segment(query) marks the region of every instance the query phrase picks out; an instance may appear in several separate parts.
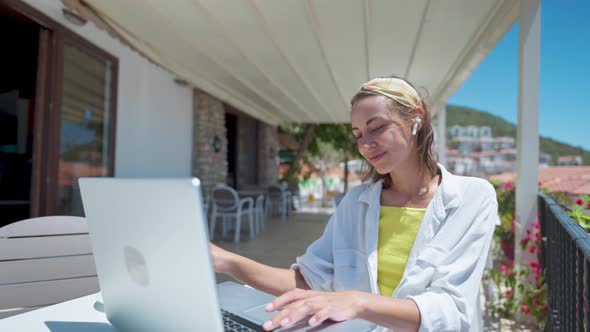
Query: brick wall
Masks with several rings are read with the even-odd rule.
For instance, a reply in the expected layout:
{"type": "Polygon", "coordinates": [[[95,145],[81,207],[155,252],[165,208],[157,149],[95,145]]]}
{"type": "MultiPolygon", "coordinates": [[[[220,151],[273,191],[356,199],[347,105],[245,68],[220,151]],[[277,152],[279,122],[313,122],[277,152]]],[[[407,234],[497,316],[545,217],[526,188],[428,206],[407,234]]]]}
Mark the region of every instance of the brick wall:
{"type": "Polygon", "coordinates": [[[192,174],[201,180],[204,192],[208,191],[217,183],[225,183],[227,175],[227,144],[225,122],[225,113],[223,103],[217,99],[195,88],[194,92],[193,143],[192,174]],[[221,144],[221,148],[219,152],[214,152],[213,142],[215,136],[219,137],[221,144]]]}
{"type": "Polygon", "coordinates": [[[258,129],[258,140],[259,144],[258,163],[258,176],[259,186],[265,187],[271,184],[278,184],[279,160],[279,155],[278,157],[279,147],[278,136],[276,127],[265,123],[259,122],[258,129]]]}
{"type": "MultiPolygon", "coordinates": [[[[225,111],[223,102],[195,88],[194,92],[193,143],[192,174],[201,180],[204,192],[208,191],[217,183],[225,183],[228,175],[227,144],[225,121],[225,111]],[[213,140],[216,135],[221,139],[221,150],[216,153],[213,147],[213,140]]],[[[278,184],[278,154],[279,148],[277,128],[257,120],[242,120],[241,116],[238,120],[238,136],[237,143],[244,142],[256,142],[257,147],[249,153],[258,155],[253,158],[258,158],[255,173],[257,177],[258,186],[265,187],[271,184],[278,184]],[[240,121],[256,121],[257,139],[253,141],[245,138],[240,139],[239,135],[251,135],[251,130],[239,129],[240,121]]],[[[237,172],[243,178],[251,173],[243,157],[238,156],[237,172]]],[[[240,181],[246,184],[250,184],[245,181],[240,181]]]]}

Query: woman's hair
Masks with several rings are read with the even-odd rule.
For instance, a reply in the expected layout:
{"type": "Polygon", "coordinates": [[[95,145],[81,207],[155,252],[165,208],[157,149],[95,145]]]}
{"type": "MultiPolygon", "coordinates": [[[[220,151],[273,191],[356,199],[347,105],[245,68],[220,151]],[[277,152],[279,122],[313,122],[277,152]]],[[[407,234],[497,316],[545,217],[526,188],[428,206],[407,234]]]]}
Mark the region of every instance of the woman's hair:
{"type": "MultiPolygon", "coordinates": [[[[438,166],[436,161],[436,157],[434,149],[434,135],[431,123],[432,118],[424,99],[420,96],[422,106],[424,113],[422,121],[422,127],[418,130],[416,135],[417,139],[417,145],[418,159],[421,171],[433,176],[438,173],[438,166]]],[[[367,172],[362,181],[377,181],[383,179],[383,188],[387,188],[391,187],[392,183],[391,177],[387,174],[379,174],[372,165],[365,160],[364,163],[366,166],[367,172]]],[[[389,107],[391,111],[399,111],[405,120],[409,120],[416,111],[404,106],[391,98],[385,97],[388,101],[389,107]]],[[[383,96],[382,94],[376,92],[365,90],[361,90],[352,97],[351,102],[351,108],[357,102],[368,97],[383,96]]],[[[413,85],[404,79],[411,86],[415,89],[413,85]]],[[[401,78],[394,76],[390,76],[393,78],[401,78]]]]}

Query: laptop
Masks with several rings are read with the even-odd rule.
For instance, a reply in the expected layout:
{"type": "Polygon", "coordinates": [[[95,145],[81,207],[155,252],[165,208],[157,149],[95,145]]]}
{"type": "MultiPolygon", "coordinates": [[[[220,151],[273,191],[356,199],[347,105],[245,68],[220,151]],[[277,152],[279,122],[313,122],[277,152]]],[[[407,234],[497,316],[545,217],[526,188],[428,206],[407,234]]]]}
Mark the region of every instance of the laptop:
{"type": "MultiPolygon", "coordinates": [[[[201,331],[262,331],[261,324],[277,313],[267,313],[263,307],[275,297],[240,284],[229,282],[216,285],[209,250],[209,244],[206,220],[203,214],[200,183],[199,179],[134,179],[112,178],[81,178],[79,182],[83,204],[92,244],[98,279],[103,299],[105,313],[113,326],[122,332],[201,331]]],[[[361,319],[338,323],[327,323],[312,329],[303,322],[283,331],[371,331],[374,325],[361,319]]]]}

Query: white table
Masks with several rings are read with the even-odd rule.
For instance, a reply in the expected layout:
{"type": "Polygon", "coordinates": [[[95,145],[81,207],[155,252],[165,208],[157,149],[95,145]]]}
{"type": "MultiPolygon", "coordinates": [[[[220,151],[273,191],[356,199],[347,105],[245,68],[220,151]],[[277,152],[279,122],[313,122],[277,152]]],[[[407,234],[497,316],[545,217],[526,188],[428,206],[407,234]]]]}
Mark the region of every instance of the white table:
{"type": "Polygon", "coordinates": [[[97,302],[97,293],[58,304],[0,320],[0,331],[5,332],[112,332],[118,332],[108,321],[103,311],[102,303],[97,302]]]}
{"type": "MultiPolygon", "coordinates": [[[[102,299],[97,293],[25,313],[0,320],[0,332],[119,332],[108,321],[102,305],[102,299]]],[[[235,283],[227,287],[219,289],[220,305],[229,310],[241,311],[239,307],[244,305],[244,302],[232,296],[232,287],[242,287],[235,283]]],[[[350,326],[345,331],[359,331],[367,329],[367,322],[357,320],[348,322],[350,326]]],[[[337,331],[344,331],[335,325],[325,326],[321,328],[310,328],[304,324],[298,327],[315,331],[321,330],[326,332],[337,331]]],[[[291,329],[285,329],[289,331],[298,330],[297,325],[291,329]]],[[[377,326],[374,331],[382,331],[377,326]]],[[[241,295],[248,296],[243,292],[241,295]]],[[[269,314],[270,317],[275,314],[269,314]]]]}

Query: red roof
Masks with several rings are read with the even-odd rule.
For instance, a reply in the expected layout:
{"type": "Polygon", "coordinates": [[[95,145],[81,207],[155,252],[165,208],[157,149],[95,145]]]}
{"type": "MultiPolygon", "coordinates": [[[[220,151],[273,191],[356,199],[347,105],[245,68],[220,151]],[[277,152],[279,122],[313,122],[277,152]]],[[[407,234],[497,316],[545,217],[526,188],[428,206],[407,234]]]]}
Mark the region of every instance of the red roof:
{"type": "MultiPolygon", "coordinates": [[[[563,192],[578,195],[590,194],[590,166],[559,166],[557,167],[539,167],[539,181],[541,181],[543,187],[545,187],[551,192],[563,192]]],[[[490,176],[490,178],[496,180],[504,182],[514,180],[514,172],[507,172],[490,176]]]]}

